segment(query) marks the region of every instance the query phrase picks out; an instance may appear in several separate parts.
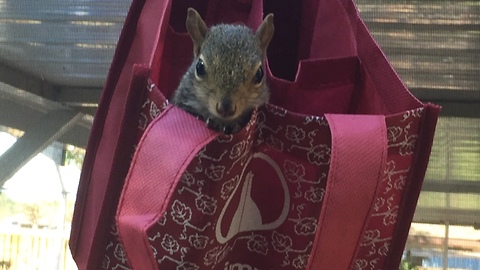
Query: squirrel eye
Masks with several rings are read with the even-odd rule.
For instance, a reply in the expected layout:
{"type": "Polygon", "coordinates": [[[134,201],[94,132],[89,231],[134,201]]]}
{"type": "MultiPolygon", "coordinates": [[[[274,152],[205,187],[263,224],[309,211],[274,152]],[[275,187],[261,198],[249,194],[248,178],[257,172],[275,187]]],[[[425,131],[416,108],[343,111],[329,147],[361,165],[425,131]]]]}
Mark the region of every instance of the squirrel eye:
{"type": "Polygon", "coordinates": [[[201,77],[199,78],[205,77],[206,73],[205,67],[204,63],[202,59],[199,59],[196,65],[196,73],[197,77],[201,77]]]}
{"type": "Polygon", "coordinates": [[[260,66],[257,70],[253,78],[253,83],[257,85],[261,83],[263,79],[264,74],[262,66],[260,66]]]}

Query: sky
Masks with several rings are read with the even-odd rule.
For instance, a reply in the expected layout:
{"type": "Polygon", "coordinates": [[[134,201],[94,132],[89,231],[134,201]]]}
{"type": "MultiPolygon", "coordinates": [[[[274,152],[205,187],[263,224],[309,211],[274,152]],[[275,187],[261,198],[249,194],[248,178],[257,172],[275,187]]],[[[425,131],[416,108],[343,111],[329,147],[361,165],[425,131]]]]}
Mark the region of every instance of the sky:
{"type": "MultiPolygon", "coordinates": [[[[7,196],[16,201],[28,203],[34,203],[42,201],[49,201],[60,200],[62,197],[62,188],[59,173],[53,160],[41,153],[39,153],[24,166],[10,179],[4,184],[4,191],[7,196]]],[[[78,167],[72,165],[70,166],[61,166],[59,169],[66,190],[70,196],[75,196],[76,191],[80,174],[78,167]]],[[[15,143],[16,138],[8,133],[0,132],[0,155],[4,153],[9,147],[15,143]]]]}

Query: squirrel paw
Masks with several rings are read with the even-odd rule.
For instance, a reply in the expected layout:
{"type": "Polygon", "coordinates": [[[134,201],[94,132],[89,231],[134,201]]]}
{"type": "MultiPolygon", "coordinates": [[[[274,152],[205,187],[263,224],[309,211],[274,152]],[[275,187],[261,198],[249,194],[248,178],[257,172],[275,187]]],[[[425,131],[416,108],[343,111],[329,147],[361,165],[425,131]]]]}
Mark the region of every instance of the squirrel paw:
{"type": "Polygon", "coordinates": [[[207,126],[207,127],[218,132],[220,132],[228,135],[231,134],[238,133],[243,127],[240,123],[239,121],[233,121],[229,122],[223,121],[219,119],[213,118],[209,118],[205,121],[207,126]]]}

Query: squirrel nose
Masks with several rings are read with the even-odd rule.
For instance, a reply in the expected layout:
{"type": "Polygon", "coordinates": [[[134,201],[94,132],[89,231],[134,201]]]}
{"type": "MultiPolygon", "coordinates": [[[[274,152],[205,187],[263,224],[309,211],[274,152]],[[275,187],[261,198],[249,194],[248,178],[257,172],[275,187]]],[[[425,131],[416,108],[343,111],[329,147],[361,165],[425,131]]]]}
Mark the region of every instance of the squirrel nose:
{"type": "Polygon", "coordinates": [[[217,103],[216,106],[216,110],[219,115],[225,117],[230,117],[235,114],[236,110],[236,106],[233,105],[230,99],[223,99],[222,101],[217,103]]]}

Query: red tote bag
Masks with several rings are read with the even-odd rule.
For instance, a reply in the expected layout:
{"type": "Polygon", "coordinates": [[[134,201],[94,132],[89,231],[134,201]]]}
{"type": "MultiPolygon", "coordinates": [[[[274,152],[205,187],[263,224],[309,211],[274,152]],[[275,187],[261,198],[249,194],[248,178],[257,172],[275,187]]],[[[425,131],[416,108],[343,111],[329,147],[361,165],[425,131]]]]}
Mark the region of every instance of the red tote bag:
{"type": "Polygon", "coordinates": [[[430,104],[423,104],[413,97],[401,82],[368,32],[352,2],[347,0],[262,1],[134,1],[124,28],[95,120],[80,183],[70,243],[72,253],[80,269],[397,269],[426,169],[439,108],[430,104]],[[189,6],[196,8],[209,25],[221,22],[242,22],[255,29],[261,23],[263,14],[274,12],[276,32],[268,51],[267,81],[273,94],[269,104],[258,109],[246,127],[236,135],[221,135],[206,128],[204,123],[168,103],[165,97],[169,97],[192,58],[192,45],[183,25],[189,6]]]}
{"type": "Polygon", "coordinates": [[[108,269],[110,255],[121,256],[122,252],[118,239],[114,222],[116,209],[125,178],[136,146],[147,125],[157,114],[163,105],[163,95],[170,95],[177,83],[185,65],[191,61],[191,55],[174,55],[168,59],[169,51],[178,46],[192,47],[190,44],[176,42],[175,36],[168,35],[169,30],[181,32],[185,31],[184,23],[188,6],[208,14],[207,22],[225,21],[234,22],[239,21],[244,22],[255,20],[261,21],[261,14],[257,13],[258,19],[250,16],[250,4],[237,1],[232,5],[227,1],[212,0],[208,1],[181,1],[133,0],[119,39],[91,132],[78,189],[69,246],[79,269],[108,269]],[[143,82],[142,75],[151,70],[152,78],[147,89],[138,89],[143,82]],[[152,92],[150,86],[154,82],[170,91],[163,93],[152,92]],[[170,24],[175,25],[175,29],[170,29],[170,24]],[[163,79],[159,80],[161,70],[163,79]]]}

